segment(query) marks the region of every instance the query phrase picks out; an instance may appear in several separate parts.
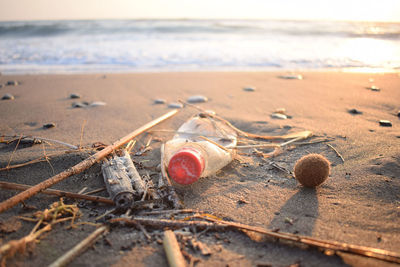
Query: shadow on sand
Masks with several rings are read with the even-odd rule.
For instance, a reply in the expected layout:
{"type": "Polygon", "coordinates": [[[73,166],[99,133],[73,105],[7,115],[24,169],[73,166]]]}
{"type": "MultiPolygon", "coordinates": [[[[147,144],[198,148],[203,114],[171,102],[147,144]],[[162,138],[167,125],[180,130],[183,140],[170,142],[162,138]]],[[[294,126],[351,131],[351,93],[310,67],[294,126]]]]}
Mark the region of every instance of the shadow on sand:
{"type": "Polygon", "coordinates": [[[303,235],[312,235],[316,220],[319,214],[318,209],[318,200],[315,188],[309,188],[301,187],[298,192],[297,192],[280,208],[279,212],[275,212],[276,216],[272,220],[268,228],[271,229],[280,229],[280,231],[296,233],[303,235]]]}

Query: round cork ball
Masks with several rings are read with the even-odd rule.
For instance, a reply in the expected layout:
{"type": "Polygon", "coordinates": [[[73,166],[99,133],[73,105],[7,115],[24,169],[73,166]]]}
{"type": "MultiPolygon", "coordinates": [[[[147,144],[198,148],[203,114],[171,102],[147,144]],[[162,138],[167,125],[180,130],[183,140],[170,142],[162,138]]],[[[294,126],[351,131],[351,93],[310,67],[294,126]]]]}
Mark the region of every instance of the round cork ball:
{"type": "Polygon", "coordinates": [[[315,187],[321,184],[328,178],[330,171],[330,161],[323,156],[319,154],[309,154],[304,156],[297,161],[294,168],[294,173],[295,177],[303,186],[310,187],[315,187]]]}

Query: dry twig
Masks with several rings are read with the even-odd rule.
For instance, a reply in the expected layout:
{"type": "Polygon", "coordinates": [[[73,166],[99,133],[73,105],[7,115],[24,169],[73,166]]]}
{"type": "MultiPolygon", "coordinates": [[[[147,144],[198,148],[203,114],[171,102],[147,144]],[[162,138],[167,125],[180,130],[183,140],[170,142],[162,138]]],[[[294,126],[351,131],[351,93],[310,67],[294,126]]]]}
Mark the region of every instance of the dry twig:
{"type": "Polygon", "coordinates": [[[170,267],[183,267],[187,266],[181,251],[175,235],[173,231],[167,229],[164,233],[163,245],[168,261],[170,267]]]}
{"type": "Polygon", "coordinates": [[[251,231],[266,235],[270,237],[289,242],[300,247],[309,246],[318,248],[324,251],[345,252],[354,254],[378,259],[396,263],[400,263],[400,254],[390,251],[345,243],[332,241],[328,241],[305,236],[302,236],[288,233],[276,232],[259,227],[251,226],[239,223],[215,219],[209,216],[205,217],[201,216],[202,219],[206,219],[212,222],[198,221],[186,221],[176,220],[160,219],[141,217],[132,217],[132,219],[120,218],[110,220],[110,223],[115,223],[122,222],[128,225],[136,226],[138,223],[158,228],[163,228],[167,227],[171,228],[194,227],[205,229],[225,230],[230,229],[251,231]]]}
{"type": "Polygon", "coordinates": [[[327,144],[327,146],[331,148],[337,155],[342,160],[343,164],[345,161],[343,157],[331,144],[327,144]]]}
{"type": "Polygon", "coordinates": [[[95,163],[99,161],[114,151],[127,143],[135,137],[174,115],[179,111],[177,110],[173,110],[154,120],[148,123],[134,131],[100,151],[72,167],[32,187],[0,203],[0,214],[6,210],[27,199],[45,189],[65,179],[70,176],[81,172],[89,168],[95,163]]]}
{"type": "Polygon", "coordinates": [[[101,237],[101,235],[105,234],[108,230],[107,226],[101,226],[92,233],[86,238],[79,243],[66,253],[51,264],[50,263],[49,267],[58,267],[65,266],[75,258],[95,243],[97,239],[101,237]]]}
{"type": "MultiPolygon", "coordinates": [[[[44,194],[57,196],[62,197],[66,197],[76,199],[80,199],[107,204],[114,205],[114,203],[111,199],[97,196],[91,196],[90,197],[89,192],[85,194],[81,194],[63,191],[59,190],[51,189],[46,189],[40,192],[40,193],[44,194]]],[[[32,187],[31,186],[22,184],[19,184],[7,182],[0,182],[0,188],[4,189],[15,190],[23,191],[28,189],[32,187]]]]}

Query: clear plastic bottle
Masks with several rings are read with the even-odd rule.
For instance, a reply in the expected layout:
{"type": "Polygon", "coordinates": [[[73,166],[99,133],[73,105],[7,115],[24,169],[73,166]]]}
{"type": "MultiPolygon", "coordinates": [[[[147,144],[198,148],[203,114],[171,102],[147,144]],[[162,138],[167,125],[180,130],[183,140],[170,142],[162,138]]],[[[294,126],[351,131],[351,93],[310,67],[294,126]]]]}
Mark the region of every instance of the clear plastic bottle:
{"type": "Polygon", "coordinates": [[[190,184],[196,181],[201,177],[209,176],[228,164],[233,160],[234,152],[233,148],[236,146],[237,140],[236,132],[231,128],[220,121],[214,119],[206,114],[200,114],[193,117],[186,122],[178,129],[177,133],[172,140],[166,142],[164,151],[165,155],[165,161],[170,177],[176,182],[180,184],[190,184]]]}

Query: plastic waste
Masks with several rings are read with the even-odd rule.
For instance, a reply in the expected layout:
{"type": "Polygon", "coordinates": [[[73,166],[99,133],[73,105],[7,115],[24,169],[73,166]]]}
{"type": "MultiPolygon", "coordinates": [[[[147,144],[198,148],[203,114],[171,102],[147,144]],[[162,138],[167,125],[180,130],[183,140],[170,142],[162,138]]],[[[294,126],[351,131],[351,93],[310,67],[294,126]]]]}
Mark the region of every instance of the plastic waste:
{"type": "Polygon", "coordinates": [[[165,162],[169,175],[175,182],[185,185],[194,183],[201,177],[205,177],[213,174],[231,162],[234,156],[234,148],[237,143],[237,134],[233,129],[222,122],[214,119],[206,113],[202,113],[193,117],[180,126],[175,136],[165,144],[165,162]]]}

